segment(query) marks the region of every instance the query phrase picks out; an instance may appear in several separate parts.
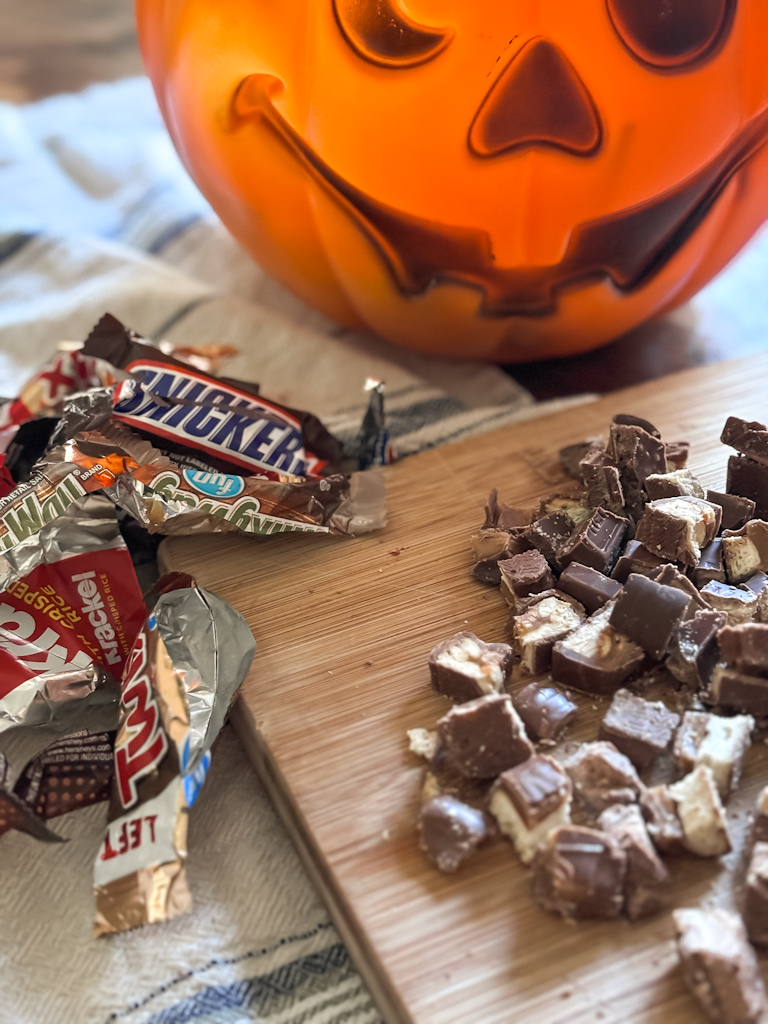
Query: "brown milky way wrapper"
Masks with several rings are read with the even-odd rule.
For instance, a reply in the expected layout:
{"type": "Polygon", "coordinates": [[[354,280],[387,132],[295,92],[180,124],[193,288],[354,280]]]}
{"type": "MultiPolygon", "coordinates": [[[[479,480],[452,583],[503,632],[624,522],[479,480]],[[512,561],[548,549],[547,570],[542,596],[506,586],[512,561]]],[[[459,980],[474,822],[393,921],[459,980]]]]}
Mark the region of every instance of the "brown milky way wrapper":
{"type": "Polygon", "coordinates": [[[108,828],[95,862],[96,936],[174,917],[192,906],[184,872],[188,813],[199,792],[210,762],[210,748],[223,723],[228,707],[253,658],[255,643],[246,622],[226,602],[201,588],[191,587],[163,593],[134,644],[122,681],[121,720],[114,751],[115,774],[110,802],[108,828]]]}

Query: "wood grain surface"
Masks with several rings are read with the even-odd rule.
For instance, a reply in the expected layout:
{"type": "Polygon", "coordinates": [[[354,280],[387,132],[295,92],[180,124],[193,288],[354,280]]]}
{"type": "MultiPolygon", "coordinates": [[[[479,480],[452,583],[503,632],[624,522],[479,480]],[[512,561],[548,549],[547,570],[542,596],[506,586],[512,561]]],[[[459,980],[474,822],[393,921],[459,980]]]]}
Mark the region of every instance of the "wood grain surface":
{"type": "MultiPolygon", "coordinates": [[[[432,726],[449,704],[430,690],[426,658],[434,645],[457,630],[471,629],[487,641],[505,640],[506,610],[498,592],[471,580],[467,539],[481,522],[486,494],[495,485],[504,501],[524,504],[553,488],[549,469],[558,446],[606,431],[613,413],[632,412],[651,418],[667,440],[686,439],[692,443],[691,466],[706,485],[723,488],[728,451],[718,440],[726,414],[766,420],[768,356],[693,370],[606,397],[598,402],[414,457],[387,469],[390,523],[384,532],[352,540],[285,535],[262,541],[230,537],[171,538],[163,544],[163,566],[196,573],[198,580],[232,602],[248,618],[259,648],[234,718],[239,730],[388,1021],[442,1024],[509,1022],[564,1024],[697,1021],[700,1016],[679,975],[667,912],[633,925],[627,921],[568,924],[541,911],[528,897],[529,876],[504,840],[493,841],[453,876],[439,875],[417,849],[415,826],[423,768],[407,748],[406,728],[432,726]]],[[[750,803],[768,774],[768,752],[761,742],[751,748],[741,786],[728,805],[735,851],[721,860],[669,859],[675,904],[730,905],[744,873],[743,838],[750,803]]],[[[574,737],[593,740],[605,706],[585,697],[574,737]]]]}

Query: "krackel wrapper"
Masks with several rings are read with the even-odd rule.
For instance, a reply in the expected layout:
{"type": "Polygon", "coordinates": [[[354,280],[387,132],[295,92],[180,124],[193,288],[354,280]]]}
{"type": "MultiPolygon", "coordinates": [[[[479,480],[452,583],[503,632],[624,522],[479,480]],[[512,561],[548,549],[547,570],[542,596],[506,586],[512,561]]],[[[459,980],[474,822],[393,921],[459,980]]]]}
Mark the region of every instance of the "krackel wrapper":
{"type": "Polygon", "coordinates": [[[114,417],[138,432],[182,468],[209,470],[241,475],[265,475],[279,480],[281,474],[303,477],[336,472],[342,467],[343,447],[314,415],[262,398],[257,384],[209,375],[159,350],[108,314],[101,319],[84,343],[81,355],[109,362],[120,376],[132,376],[114,391],[114,417]]]}
{"type": "Polygon", "coordinates": [[[231,701],[253,659],[256,643],[244,619],[225,601],[194,585],[162,594],[136,641],[122,681],[121,721],[115,744],[115,773],[109,811],[109,826],[95,862],[96,936],[174,917],[192,908],[184,869],[188,815],[208,771],[211,744],[220,730],[231,701]]]}
{"type": "Polygon", "coordinates": [[[0,555],[0,736],[12,726],[47,724],[57,717],[63,704],[81,699],[103,684],[106,675],[118,681],[145,615],[145,607],[128,550],[119,532],[114,505],[103,495],[90,495],[70,504],[61,514],[0,555]]]}
{"type": "Polygon", "coordinates": [[[385,501],[383,477],[374,472],[304,478],[279,474],[275,480],[180,467],[129,428],[112,418],[110,389],[96,389],[71,397],[48,452],[37,463],[29,480],[0,502],[0,556],[31,537],[86,494],[101,490],[153,533],[239,532],[250,533],[306,532],[356,535],[385,525],[385,501]]]}

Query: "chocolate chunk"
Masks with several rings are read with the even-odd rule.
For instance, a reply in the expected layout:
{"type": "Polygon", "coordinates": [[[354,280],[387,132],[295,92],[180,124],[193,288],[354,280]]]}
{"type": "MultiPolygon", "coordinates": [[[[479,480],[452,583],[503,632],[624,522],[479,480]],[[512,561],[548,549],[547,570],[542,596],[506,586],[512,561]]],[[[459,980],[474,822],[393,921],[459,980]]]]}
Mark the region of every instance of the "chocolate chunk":
{"type": "Polygon", "coordinates": [[[701,549],[711,542],[719,530],[722,513],[720,507],[702,499],[689,496],[682,496],[649,502],[638,524],[635,539],[642,543],[649,551],[671,561],[679,561],[686,565],[696,566],[700,560],[701,549]]]}
{"type": "Polygon", "coordinates": [[[530,683],[515,695],[513,699],[514,706],[525,726],[528,735],[535,740],[554,740],[562,730],[574,720],[578,712],[578,707],[563,693],[554,687],[542,685],[538,683],[530,683]]]}
{"type": "Polygon", "coordinates": [[[566,512],[555,511],[534,521],[525,531],[525,536],[534,547],[540,551],[550,565],[556,568],[560,568],[560,554],[572,536],[574,529],[574,522],[566,512]]]}
{"type": "Polygon", "coordinates": [[[654,660],[660,660],[666,651],[674,634],[688,607],[690,597],[680,589],[662,585],[640,574],[631,574],[612,606],[609,619],[611,626],[638,645],[654,660]]]}
{"type": "Polygon", "coordinates": [[[752,576],[740,585],[742,589],[746,589],[759,596],[768,586],[768,574],[762,571],[759,571],[752,576]]]}
{"type": "Polygon", "coordinates": [[[711,676],[719,657],[718,631],[725,625],[726,617],[724,613],[710,610],[696,612],[693,618],[679,624],[672,651],[666,663],[668,670],[678,679],[688,685],[696,687],[708,685],[711,676]]]}
{"type": "Polygon", "coordinates": [[[688,851],[702,857],[717,857],[731,851],[731,843],[724,810],[712,771],[708,765],[700,765],[677,783],[666,787],[666,793],[673,803],[683,831],[683,844],[688,851]]]}
{"type": "Polygon", "coordinates": [[[638,427],[651,435],[656,439],[660,439],[661,435],[659,431],[651,422],[644,418],[631,414],[616,414],[613,418],[612,423],[618,425],[623,426],[638,427]]]}
{"type": "Polygon", "coordinates": [[[622,517],[624,514],[624,493],[622,488],[619,469],[615,460],[602,450],[592,450],[587,453],[580,463],[580,471],[587,493],[589,504],[593,507],[600,507],[622,517]]]}
{"type": "Polygon", "coordinates": [[[732,584],[741,583],[753,576],[758,571],[768,569],[768,522],[754,518],[737,531],[725,531],[722,536],[723,555],[726,567],[728,581],[732,584]]]}
{"type": "Polygon", "coordinates": [[[709,604],[701,595],[696,586],[671,563],[666,563],[650,574],[649,578],[660,584],[678,589],[687,595],[689,599],[689,605],[683,616],[683,621],[692,618],[698,610],[709,610],[709,604]]]}
{"type": "Polygon", "coordinates": [[[755,421],[747,421],[735,416],[730,416],[726,421],[720,439],[723,443],[733,448],[738,452],[768,467],[768,430],[765,425],[755,421]]]}
{"type": "Polygon", "coordinates": [[[610,429],[610,436],[607,451],[618,463],[624,495],[626,512],[637,521],[641,516],[648,497],[644,485],[649,475],[666,473],[666,457],[665,446],[658,437],[646,430],[638,423],[618,423],[614,420],[610,429]]]}
{"type": "Polygon", "coordinates": [[[616,693],[599,729],[599,740],[611,741],[617,749],[628,757],[638,769],[647,767],[657,756],[667,750],[671,743],[674,732],[680,721],[680,716],[670,710],[660,701],[650,702],[623,689],[616,693]]]}
{"type": "Polygon", "coordinates": [[[662,909],[665,904],[664,884],[669,880],[668,872],[655,850],[639,807],[634,805],[613,805],[604,811],[599,818],[599,828],[616,839],[627,858],[627,869],[625,885],[625,911],[630,920],[637,920],[662,909]]]}
{"type": "Polygon", "coordinates": [[[753,848],[748,868],[745,886],[742,916],[750,941],[755,944],[764,946],[768,945],[768,842],[757,842],[753,848]]]}
{"type": "Polygon", "coordinates": [[[673,911],[678,952],[686,983],[693,995],[714,1024],[757,1024],[765,1010],[765,992],[756,955],[749,943],[744,925],[737,913],[723,909],[710,909],[686,908],[673,911]]]}
{"type": "Polygon", "coordinates": [[[612,607],[606,606],[591,617],[565,639],[555,644],[552,655],[552,674],[555,681],[589,693],[612,694],[639,668],[645,657],[642,649],[614,629],[609,622],[612,607]]]}
{"type": "Polygon", "coordinates": [[[708,490],[706,494],[707,501],[720,505],[723,511],[722,530],[738,530],[749,520],[754,517],[755,505],[752,500],[738,495],[708,490]]]}
{"type": "Polygon", "coordinates": [[[729,457],[728,463],[726,488],[729,493],[738,495],[751,500],[755,503],[754,515],[761,519],[768,519],[768,467],[745,456],[740,455],[729,457]]]}
{"type": "Polygon", "coordinates": [[[513,556],[498,563],[501,574],[501,593],[508,605],[515,610],[519,598],[543,591],[554,587],[555,581],[551,570],[544,556],[536,549],[513,556]]]}
{"type": "Polygon", "coordinates": [[[610,573],[621,551],[622,545],[630,524],[628,520],[598,507],[573,535],[570,541],[560,551],[560,565],[565,566],[574,561],[595,569],[606,574],[610,573]]]}
{"type": "Polygon", "coordinates": [[[570,780],[560,765],[548,756],[534,755],[518,766],[501,774],[494,785],[490,801],[490,809],[497,821],[501,832],[510,838],[522,861],[527,864],[531,862],[539,844],[553,828],[570,823],[570,811],[572,788],[570,780]]]}
{"type": "Polygon", "coordinates": [[[687,852],[682,824],[677,812],[677,804],[669,794],[667,785],[660,785],[645,790],[640,799],[640,806],[649,834],[655,847],[661,852],[667,854],[679,854],[687,852]]]}
{"type": "Polygon", "coordinates": [[[436,691],[459,701],[469,701],[490,693],[503,692],[514,663],[514,651],[506,644],[486,644],[472,632],[461,632],[438,644],[429,655],[429,666],[432,685],[436,691]]]}
{"type": "Polygon", "coordinates": [[[700,591],[711,581],[726,582],[726,576],[722,550],[722,538],[717,538],[702,549],[698,564],[690,570],[692,581],[700,591]]]}
{"type": "Polygon", "coordinates": [[[611,574],[611,578],[622,584],[625,583],[631,573],[636,573],[648,576],[664,564],[668,564],[671,560],[652,553],[637,540],[633,540],[628,542],[623,553],[617,562],[611,574]]]}
{"type": "Polygon", "coordinates": [[[719,793],[724,799],[736,786],[741,774],[744,756],[751,743],[751,733],[755,725],[754,719],[748,715],[738,715],[727,718],[705,712],[687,711],[684,715],[673,745],[673,762],[684,771],[688,772],[702,765],[708,766],[712,771],[719,793]]]}
{"type": "Polygon", "coordinates": [[[613,804],[627,804],[637,802],[644,788],[631,761],[611,743],[607,742],[586,743],[566,761],[564,766],[571,778],[578,794],[589,807],[596,811],[601,811],[613,804]]]}
{"type": "Polygon", "coordinates": [[[755,620],[759,597],[753,592],[712,580],[701,591],[713,610],[725,612],[729,626],[755,620]]]}
{"type": "Polygon", "coordinates": [[[484,816],[481,812],[450,796],[440,795],[427,801],[421,808],[418,826],[420,847],[440,870],[446,872],[455,872],[487,836],[487,828],[484,816]]]}
{"type": "Polygon", "coordinates": [[[545,842],[539,848],[534,858],[532,877],[532,897],[546,910],[570,919],[615,918],[621,914],[624,900],[624,888],[627,865],[626,855],[616,839],[606,833],[585,827],[565,826],[550,832],[545,842]]]}
{"type": "Polygon", "coordinates": [[[492,558],[476,562],[472,568],[472,576],[479,582],[490,585],[495,587],[500,585],[501,579],[501,571],[498,564],[498,559],[492,558]]]}
{"type": "Polygon", "coordinates": [[[710,699],[715,705],[747,713],[762,719],[768,717],[768,679],[720,663],[715,666],[712,675],[710,689],[710,699]]]}
{"type": "Polygon", "coordinates": [[[592,450],[602,450],[604,444],[596,439],[587,439],[561,448],[558,453],[560,465],[564,472],[575,480],[582,480],[580,461],[592,450]]]}
{"type": "Polygon", "coordinates": [[[513,706],[511,697],[506,694],[493,694],[456,706],[438,721],[437,728],[440,744],[460,772],[467,778],[492,778],[523,761],[533,754],[534,750],[526,735],[524,726],[513,706]]]}
{"type": "Polygon", "coordinates": [[[666,498],[686,495],[705,498],[705,493],[701,484],[688,469],[682,469],[669,472],[650,475],[645,482],[645,488],[650,500],[655,500],[666,498]]]}
{"type": "Polygon", "coordinates": [[[668,471],[685,468],[688,460],[690,448],[690,443],[686,441],[673,441],[671,442],[665,442],[665,456],[668,471]]]}
{"type": "Polygon", "coordinates": [[[722,660],[730,666],[768,679],[768,624],[748,623],[735,626],[725,626],[718,635],[722,660]]]}
{"type": "Polygon", "coordinates": [[[575,608],[573,602],[552,596],[536,602],[524,612],[514,618],[513,635],[513,649],[520,655],[522,666],[533,675],[549,671],[551,663],[552,650],[556,642],[564,638],[584,621],[585,615],[583,608],[575,608]]]}
{"type": "Polygon", "coordinates": [[[570,562],[557,581],[557,589],[579,601],[584,607],[587,613],[591,614],[603,606],[621,590],[621,584],[590,567],[577,562],[570,562]]]}

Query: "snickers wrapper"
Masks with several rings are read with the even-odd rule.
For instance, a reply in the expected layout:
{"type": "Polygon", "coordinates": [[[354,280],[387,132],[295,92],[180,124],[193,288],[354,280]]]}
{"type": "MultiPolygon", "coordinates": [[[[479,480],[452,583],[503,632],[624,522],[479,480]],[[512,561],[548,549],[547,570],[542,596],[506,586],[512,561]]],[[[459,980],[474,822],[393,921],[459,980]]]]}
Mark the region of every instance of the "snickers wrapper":
{"type": "Polygon", "coordinates": [[[114,750],[115,772],[110,800],[108,828],[95,863],[96,935],[121,931],[176,916],[192,908],[184,869],[188,814],[200,791],[210,763],[210,748],[221,727],[230,704],[251,663],[256,644],[244,619],[226,602],[196,585],[163,593],[136,640],[122,679],[121,718],[114,750]]]}

